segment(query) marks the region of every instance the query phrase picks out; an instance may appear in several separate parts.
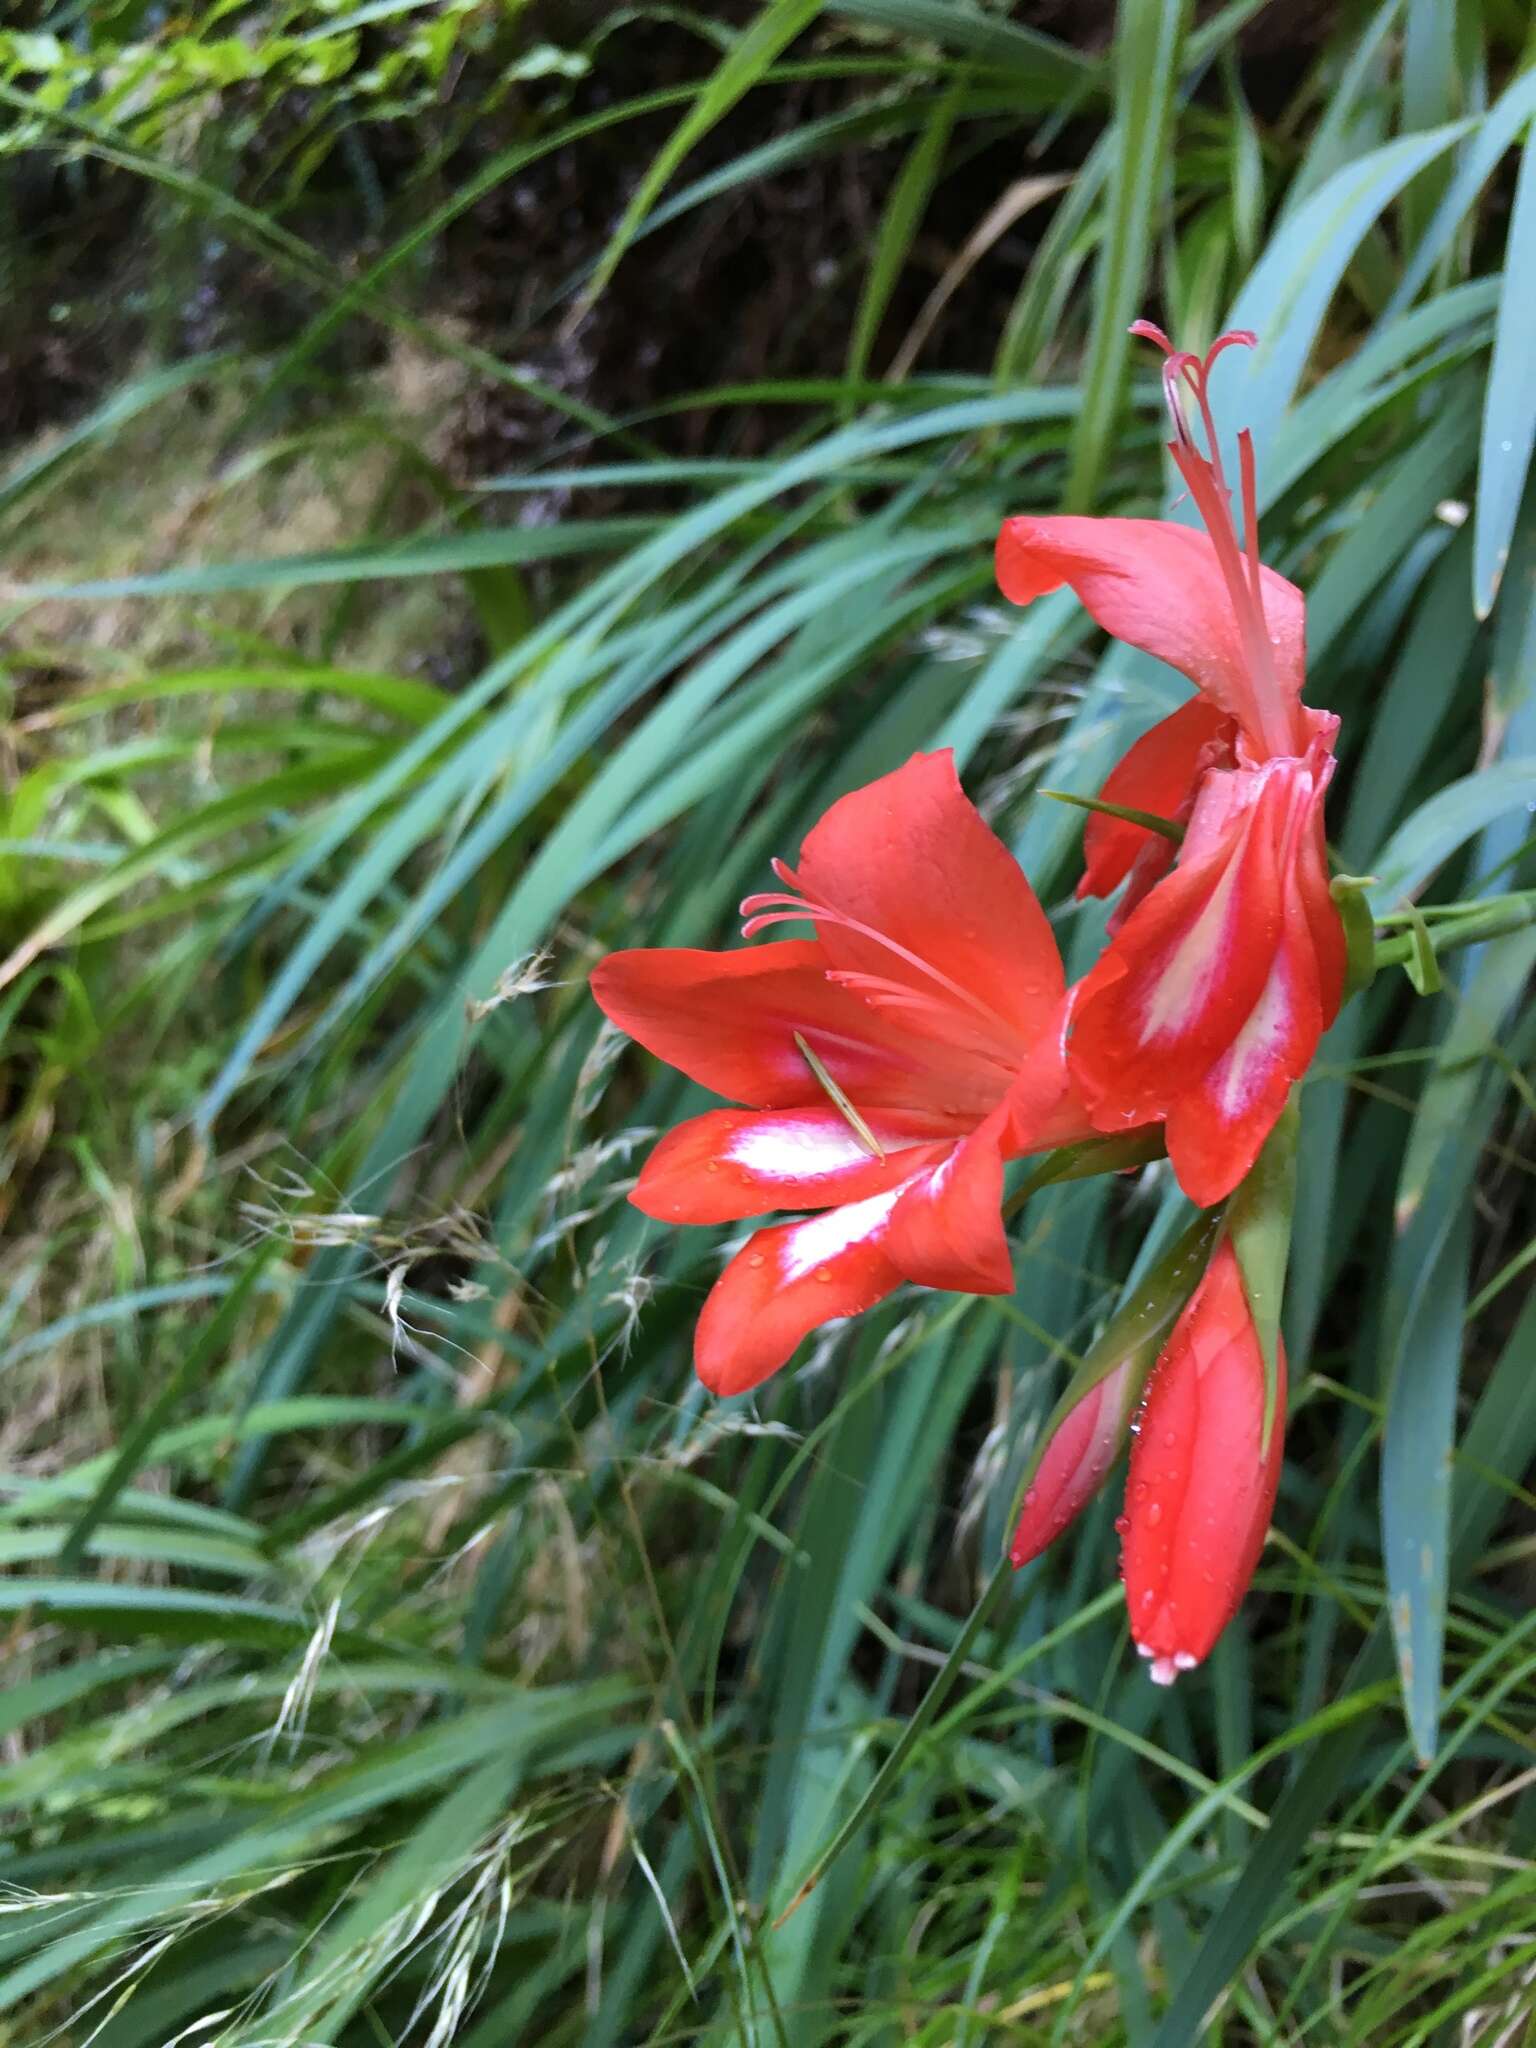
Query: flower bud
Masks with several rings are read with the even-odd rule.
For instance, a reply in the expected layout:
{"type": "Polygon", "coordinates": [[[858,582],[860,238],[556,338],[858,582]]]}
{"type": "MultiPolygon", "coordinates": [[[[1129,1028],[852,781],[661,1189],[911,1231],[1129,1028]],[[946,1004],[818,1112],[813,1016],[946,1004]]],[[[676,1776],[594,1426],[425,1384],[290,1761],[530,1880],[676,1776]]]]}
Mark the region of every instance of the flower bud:
{"type": "Polygon", "coordinates": [[[1235,1251],[1224,1236],[1153,1372],[1130,1462],[1123,1558],[1124,1581],[1133,1637],[1156,1682],[1166,1684],[1204,1659],[1240,1604],[1258,1562],[1274,1505],[1281,1466],[1285,1362],[1280,1348],[1278,1412],[1264,1449],[1265,1375],[1262,1350],[1235,1251]]]}

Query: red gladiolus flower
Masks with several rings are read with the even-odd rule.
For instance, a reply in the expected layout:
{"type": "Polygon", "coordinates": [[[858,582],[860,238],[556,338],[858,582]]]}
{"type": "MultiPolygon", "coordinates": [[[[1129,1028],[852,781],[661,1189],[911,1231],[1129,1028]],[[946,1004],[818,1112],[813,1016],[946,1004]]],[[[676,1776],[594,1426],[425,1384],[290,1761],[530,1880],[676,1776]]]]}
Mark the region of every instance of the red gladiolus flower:
{"type": "Polygon", "coordinates": [[[1174,1329],[1153,1373],[1130,1458],[1123,1551],[1123,1574],[1132,1635],[1156,1682],[1166,1684],[1204,1659],[1240,1605],[1257,1565],[1273,1509],[1282,1461],[1285,1367],[1281,1351],[1279,1398],[1267,1452],[1261,1449],[1266,1386],[1262,1353],[1235,1252],[1225,1237],[1174,1329]]]}
{"type": "Polygon", "coordinates": [[[630,1198],[647,1214],[671,1222],[713,1224],[790,1208],[819,1213],[758,1231],[734,1257],[707,1299],[695,1335],[695,1367],[713,1392],[739,1395],[771,1376],[814,1327],[870,1308],[904,1281],[967,1293],[1009,1292],[1013,1273],[1000,1213],[1005,1159],[1094,1134],[1068,1085],[1063,1054],[1065,982],[1053,933],[1020,868],[962,793],[949,752],[925,755],[836,803],[807,836],[798,872],[775,862],[784,891],[747,899],[745,936],[786,921],[810,921],[817,936],[738,951],[640,950],[610,954],[591,975],[593,993],[610,1020],[664,1061],[744,1107],[707,1112],[671,1132],[652,1153],[630,1198]]]}
{"type": "Polygon", "coordinates": [[[1110,1132],[1154,1119],[1165,1121],[1169,1156],[1185,1192],[1205,1207],[1224,1198],[1246,1174],[1342,1000],[1345,954],[1342,924],[1329,892],[1321,805],[1332,773],[1337,718],[1303,706],[1304,600],[1297,588],[1260,564],[1251,438],[1238,436],[1246,548],[1239,544],[1207,394],[1209,370],[1224,347],[1254,342],[1245,332],[1222,336],[1203,360],[1174,350],[1157,330],[1140,321],[1133,330],[1165,349],[1164,383],[1176,431],[1170,449],[1207,530],[1152,519],[1010,518],[998,536],[997,567],[1003,594],[1019,604],[1068,583],[1104,629],[1183,670],[1201,693],[1131,748],[1104,786],[1104,800],[1164,817],[1186,828],[1180,847],[1143,826],[1097,814],[1085,834],[1086,869],[1079,894],[1103,894],[1127,882],[1105,954],[1077,988],[1068,1058],[1073,1078],[1098,1129],[1110,1132]],[[1200,454],[1185,413],[1186,386],[1201,407],[1209,453],[1200,454]]]}

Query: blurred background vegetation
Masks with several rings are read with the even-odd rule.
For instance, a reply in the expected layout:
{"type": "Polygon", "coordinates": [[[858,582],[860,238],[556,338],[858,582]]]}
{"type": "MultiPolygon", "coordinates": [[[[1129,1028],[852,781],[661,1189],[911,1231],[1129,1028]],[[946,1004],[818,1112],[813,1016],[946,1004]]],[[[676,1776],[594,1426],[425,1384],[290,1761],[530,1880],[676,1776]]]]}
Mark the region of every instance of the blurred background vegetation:
{"type": "Polygon", "coordinates": [[[1264,337],[1217,397],[1257,438],[1268,558],[1310,590],[1311,700],[1345,715],[1332,833],[1382,912],[1536,885],[1536,494],[1525,488],[1536,418],[1536,74],[1526,1],[811,0],[605,7],[588,0],[13,1],[0,34],[0,647],[6,720],[0,810],[1,1603],[6,1608],[0,1986],[2,2048],[815,2044],[1517,2043],[1536,2000],[1536,1626],[1528,1465],[1536,1449],[1531,932],[1458,955],[1427,998],[1394,970],[1345,1012],[1304,1092],[1303,1194],[1288,1307],[1293,1415],[1276,1529],[1254,1595],[1207,1668],[1162,1694],[1127,1653],[1109,1498],[969,1632],[1022,1460],[1064,1374],[1182,1211],[1164,1170],[1039,1193],[1021,1218],[1014,1300],[906,1295],[824,1338],[756,1399],[715,1404],[691,1380],[688,1342],[719,1234],[656,1230],[622,1200],[639,1151],[691,1091],[602,1029],[583,976],[615,944],[728,942],[734,905],[837,793],[940,743],[1031,873],[1079,970],[1099,943],[1102,910],[1072,905],[1080,827],[1039,785],[1086,790],[1184,685],[1096,635],[1066,598],[1008,615],[991,586],[990,539],[1007,510],[1155,510],[1167,493],[1156,368],[1124,333],[1144,313],[1196,346],[1234,322],[1264,337]],[[950,1688],[916,1741],[894,1748],[938,1673],[950,1688]],[[825,1879],[782,1927],[772,1923],[831,1846],[825,1879]]]}

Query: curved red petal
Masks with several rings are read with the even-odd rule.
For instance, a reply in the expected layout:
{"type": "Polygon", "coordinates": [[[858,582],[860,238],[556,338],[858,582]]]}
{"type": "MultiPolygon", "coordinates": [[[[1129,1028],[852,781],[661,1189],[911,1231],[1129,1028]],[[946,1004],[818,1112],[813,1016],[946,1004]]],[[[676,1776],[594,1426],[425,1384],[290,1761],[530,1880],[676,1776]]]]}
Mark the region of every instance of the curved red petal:
{"type": "MultiPolygon", "coordinates": [[[[1247,808],[1236,812],[1211,850],[1178,866],[1142,901],[1078,989],[1068,1061],[1092,1114],[1102,1130],[1117,1130],[1166,1115],[1175,1100],[1200,1083],[1252,1014],[1268,979],[1284,912],[1277,842],[1283,827],[1283,786],[1279,778],[1261,770],[1209,779],[1214,784],[1246,784],[1247,808]]],[[[1193,824],[1185,852],[1199,845],[1193,824]]],[[[1196,810],[1214,793],[1206,789],[1196,810]]]]}
{"type": "Polygon", "coordinates": [[[1280,1361],[1281,1399],[1267,1454],[1261,1454],[1264,1389],[1263,1359],[1231,1241],[1223,1239],[1199,1287],[1178,1321],[1152,1378],[1130,1459],[1123,1566],[1131,1631],[1141,1653],[1153,1659],[1153,1676],[1163,1683],[1204,1659],[1240,1604],[1259,1560],[1277,1492],[1283,1452],[1285,1358],[1280,1361]]]}
{"type": "MultiPolygon", "coordinates": [[[[1235,721],[1206,699],[1198,695],[1142,735],[1122,758],[1101,789],[1100,797],[1107,802],[1181,822],[1209,752],[1235,741],[1235,721]]],[[[1136,869],[1145,889],[1174,861],[1175,845],[1143,827],[1099,813],[1089,815],[1084,834],[1085,872],[1078,890],[1079,896],[1107,896],[1136,869]],[[1150,863],[1156,872],[1145,873],[1150,863]]]]}
{"type": "Polygon", "coordinates": [[[807,896],[867,928],[863,932],[826,920],[817,935],[835,967],[882,980],[893,980],[915,994],[921,1007],[905,1011],[914,1028],[944,1030],[946,1022],[932,1010],[935,996],[952,1015],[948,1027],[965,1038],[979,1030],[1010,1068],[1034,1040],[1065,985],[1055,936],[1023,872],[960,788],[951,752],[914,755],[903,767],[835,803],[806,838],[796,879],[807,896]],[[895,943],[884,946],[868,932],[895,943]]]}
{"type": "MultiPolygon", "coordinates": [[[[1113,636],[1177,667],[1223,711],[1241,718],[1250,695],[1241,631],[1209,536],[1197,529],[1168,521],[1070,516],[1014,518],[1004,521],[996,547],[997,579],[1005,597],[1020,605],[1067,583],[1101,627],[1113,636]]],[[[1264,610],[1278,684],[1294,699],[1305,679],[1305,605],[1301,591],[1267,567],[1261,574],[1264,610]]]]}
{"type": "Polygon", "coordinates": [[[717,1395],[730,1396],[750,1391],[781,1369],[805,1335],[826,1322],[860,1313],[877,1304],[901,1284],[902,1276],[885,1254],[883,1244],[888,1219],[900,1193],[898,1188],[800,1220],[757,1231],[725,1269],[706,1300],[695,1333],[694,1363],[700,1380],[717,1395]]]}
{"type": "Polygon", "coordinates": [[[863,1121],[886,1156],[875,1156],[838,1110],[827,1105],[774,1111],[720,1110],[695,1117],[664,1136],[649,1156],[629,1200],[647,1215],[674,1224],[711,1224],[737,1220],[775,1210],[822,1208],[860,1200],[906,1180],[949,1150],[954,1136],[935,1128],[935,1120],[876,1110],[863,1121]]]}
{"type": "Polygon", "coordinates": [[[958,1292],[996,1294],[1012,1292],[1014,1282],[1010,1250],[1002,1220],[1003,1162],[1000,1144],[1008,1114],[1002,1105],[977,1130],[909,1182],[892,1211],[886,1241],[887,1254],[906,1278],[918,1285],[958,1292]]]}
{"type": "Polygon", "coordinates": [[[1177,1179],[1189,1198],[1203,1208],[1225,1199],[1252,1168],[1297,1079],[1304,1074],[1315,1053],[1323,1026],[1310,933],[1303,922],[1298,931],[1289,923],[1258,1001],[1231,1043],[1200,1083],[1172,1104],[1166,1121],[1166,1143],[1177,1179]]]}
{"type": "Polygon", "coordinates": [[[1095,1384],[1057,1427],[1027,1489],[1009,1555],[1016,1570],[1032,1560],[1057,1539],[1097,1493],[1114,1462],[1123,1432],[1128,1362],[1095,1384]]]}
{"type": "Polygon", "coordinates": [[[815,940],[794,940],[731,951],[673,948],[630,950],[607,955],[589,979],[594,997],[611,1020],[646,1049],[717,1094],[760,1108],[825,1107],[826,1092],[794,1041],[799,1032],[862,1113],[873,1107],[931,1106],[972,1122],[990,1111],[999,1094],[995,1076],[976,1073],[947,1048],[921,1039],[828,977],[828,957],[815,940]]]}

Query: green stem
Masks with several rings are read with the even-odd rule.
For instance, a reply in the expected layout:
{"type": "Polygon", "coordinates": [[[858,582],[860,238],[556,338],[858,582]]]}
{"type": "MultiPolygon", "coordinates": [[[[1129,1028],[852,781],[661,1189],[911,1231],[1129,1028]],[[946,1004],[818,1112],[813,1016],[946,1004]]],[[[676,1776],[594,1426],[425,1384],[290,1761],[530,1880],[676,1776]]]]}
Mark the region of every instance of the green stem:
{"type": "MultiPolygon", "coordinates": [[[[1476,905],[1434,907],[1420,915],[1426,920],[1421,927],[1437,957],[1457,949],[1513,933],[1536,924],[1536,889],[1498,897],[1476,905]]],[[[1415,953],[1415,936],[1411,931],[1378,940],[1375,952],[1377,968],[1405,964],[1415,953]]],[[[1378,921],[1384,924],[1406,921],[1405,914],[1392,914],[1391,918],[1378,921]]]]}

